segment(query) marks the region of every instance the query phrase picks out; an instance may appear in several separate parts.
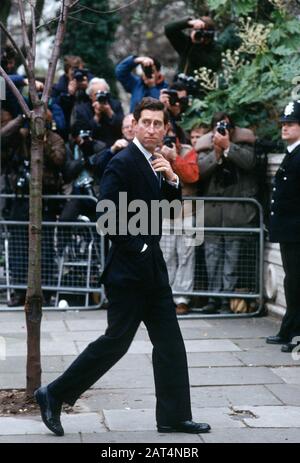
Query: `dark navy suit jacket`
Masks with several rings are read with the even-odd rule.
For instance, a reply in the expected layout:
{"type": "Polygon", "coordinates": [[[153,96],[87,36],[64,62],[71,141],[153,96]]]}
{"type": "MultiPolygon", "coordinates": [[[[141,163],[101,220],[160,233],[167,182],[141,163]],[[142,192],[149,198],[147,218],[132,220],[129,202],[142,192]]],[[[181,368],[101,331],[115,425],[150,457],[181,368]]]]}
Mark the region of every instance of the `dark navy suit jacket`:
{"type": "Polygon", "coordinates": [[[270,241],[275,242],[300,242],[300,144],[291,153],[287,153],[280,166],[275,176],[272,194],[270,222],[269,225],[270,241]]]}
{"type": "MultiPolygon", "coordinates": [[[[162,216],[159,223],[159,234],[151,235],[150,230],[146,235],[138,234],[137,236],[116,234],[117,235],[109,235],[112,245],[108,255],[104,271],[101,278],[104,284],[121,287],[135,286],[142,288],[161,288],[169,285],[167,269],[159,244],[161,233],[162,216]],[[141,253],[145,242],[148,246],[147,250],[141,253]]],[[[151,201],[166,199],[170,201],[177,199],[181,200],[181,189],[171,185],[163,179],[160,186],[158,179],[144,155],[133,142],[128,147],[118,153],[109,163],[104,173],[100,186],[100,200],[109,199],[116,205],[117,213],[120,207],[119,198],[119,192],[127,192],[128,204],[135,200],[143,200],[148,207],[148,223],[151,224],[151,201]]],[[[134,213],[129,213],[128,217],[123,219],[128,223],[134,213]]]]}

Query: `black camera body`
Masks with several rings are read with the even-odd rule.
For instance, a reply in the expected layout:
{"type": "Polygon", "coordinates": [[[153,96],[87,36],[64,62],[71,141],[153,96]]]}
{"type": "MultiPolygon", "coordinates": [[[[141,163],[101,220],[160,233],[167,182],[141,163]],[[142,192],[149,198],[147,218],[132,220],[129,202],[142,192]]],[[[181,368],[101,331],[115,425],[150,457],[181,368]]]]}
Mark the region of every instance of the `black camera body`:
{"type": "Polygon", "coordinates": [[[199,90],[199,83],[197,79],[195,77],[189,76],[183,73],[179,73],[176,78],[176,82],[180,82],[180,83],[184,84],[185,87],[187,91],[188,95],[192,95],[193,96],[197,95],[197,94],[199,90]]]}
{"type": "Polygon", "coordinates": [[[144,73],[147,78],[151,79],[153,76],[153,69],[152,65],[147,65],[149,66],[142,66],[143,70],[144,73]]]}
{"type": "Polygon", "coordinates": [[[231,127],[231,125],[225,121],[222,120],[222,121],[217,122],[216,127],[217,131],[222,135],[225,136],[226,134],[226,130],[229,130],[231,127]]]}
{"type": "Polygon", "coordinates": [[[88,76],[89,70],[85,68],[81,69],[79,68],[75,68],[73,71],[73,78],[78,82],[82,82],[86,76],[87,78],[88,76]]]}
{"type": "Polygon", "coordinates": [[[31,176],[30,173],[30,163],[28,160],[24,160],[21,166],[20,167],[17,179],[16,186],[16,190],[17,194],[20,193],[23,195],[29,193],[30,181],[31,176]]]}
{"type": "Polygon", "coordinates": [[[107,104],[109,102],[110,96],[110,92],[106,91],[98,91],[96,94],[96,99],[99,103],[103,104],[107,104]]]}
{"type": "Polygon", "coordinates": [[[91,136],[92,131],[90,130],[80,130],[79,135],[80,138],[84,140],[92,137],[91,136]]]}
{"type": "Polygon", "coordinates": [[[169,95],[169,102],[171,106],[176,105],[179,101],[178,95],[176,90],[172,89],[168,89],[170,90],[164,90],[164,93],[168,95],[169,95]]]}
{"type": "Polygon", "coordinates": [[[215,31],[212,29],[199,29],[198,31],[197,29],[194,35],[194,39],[196,42],[200,42],[203,38],[213,39],[214,37],[215,31]]]}
{"type": "Polygon", "coordinates": [[[176,144],[176,136],[168,136],[168,135],[164,137],[163,142],[164,145],[170,148],[173,148],[173,144],[176,144]]]}

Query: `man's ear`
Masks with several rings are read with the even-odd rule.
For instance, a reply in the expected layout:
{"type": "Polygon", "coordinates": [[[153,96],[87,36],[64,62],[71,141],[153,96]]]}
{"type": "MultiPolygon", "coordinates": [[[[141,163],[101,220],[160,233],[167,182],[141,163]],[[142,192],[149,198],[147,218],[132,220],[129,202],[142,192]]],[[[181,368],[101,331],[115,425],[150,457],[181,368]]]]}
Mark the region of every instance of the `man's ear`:
{"type": "Polygon", "coordinates": [[[164,127],[165,131],[164,135],[166,135],[169,130],[170,130],[171,126],[172,125],[168,122],[164,127]]]}

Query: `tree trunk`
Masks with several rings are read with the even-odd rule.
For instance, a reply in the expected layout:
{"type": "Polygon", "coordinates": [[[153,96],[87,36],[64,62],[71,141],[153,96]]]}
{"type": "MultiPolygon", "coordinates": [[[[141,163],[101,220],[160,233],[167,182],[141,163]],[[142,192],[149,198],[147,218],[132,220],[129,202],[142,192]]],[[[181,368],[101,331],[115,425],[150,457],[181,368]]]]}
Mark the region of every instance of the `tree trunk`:
{"type": "Polygon", "coordinates": [[[26,391],[28,396],[32,396],[34,392],[41,384],[41,367],[40,344],[40,331],[42,315],[41,265],[42,199],[43,146],[44,146],[45,126],[45,108],[43,104],[40,104],[34,109],[31,121],[31,170],[30,193],[30,201],[28,239],[29,252],[28,253],[28,286],[26,295],[25,308],[27,331],[27,366],[26,379],[27,377],[26,391]]]}

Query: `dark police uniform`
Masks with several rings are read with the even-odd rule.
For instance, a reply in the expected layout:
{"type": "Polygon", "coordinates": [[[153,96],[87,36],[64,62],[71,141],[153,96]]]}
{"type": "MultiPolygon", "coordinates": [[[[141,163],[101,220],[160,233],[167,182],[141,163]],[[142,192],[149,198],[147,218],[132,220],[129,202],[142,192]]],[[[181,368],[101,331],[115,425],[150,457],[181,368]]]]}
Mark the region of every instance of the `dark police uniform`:
{"type": "MultiPolygon", "coordinates": [[[[292,342],[293,338],[300,335],[300,139],[299,144],[295,144],[288,147],[286,154],[275,176],[272,194],[269,230],[271,242],[279,242],[283,265],[285,273],[284,285],[287,307],[278,336],[288,342],[292,342]]],[[[300,102],[296,101],[288,104],[283,115],[280,120],[282,122],[296,122],[300,124],[300,102]]]]}

